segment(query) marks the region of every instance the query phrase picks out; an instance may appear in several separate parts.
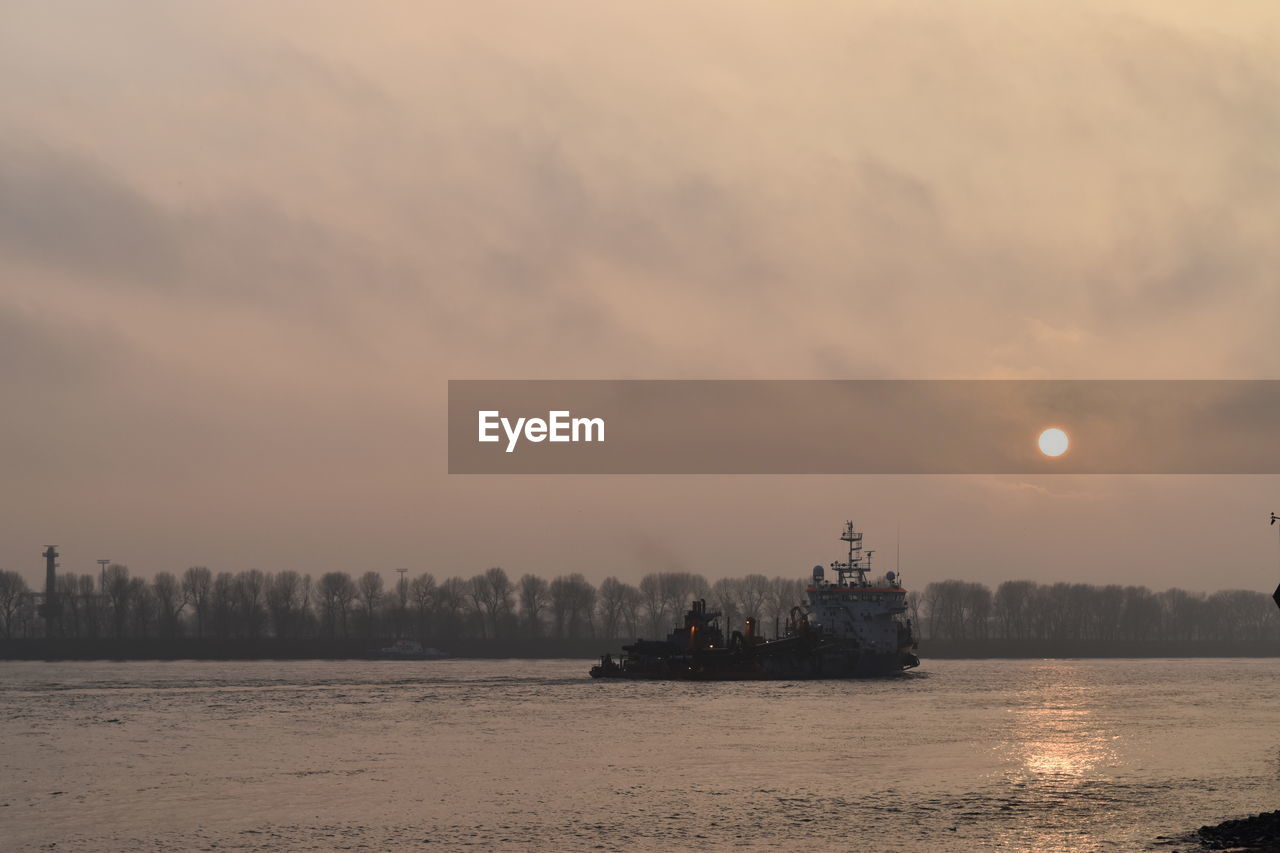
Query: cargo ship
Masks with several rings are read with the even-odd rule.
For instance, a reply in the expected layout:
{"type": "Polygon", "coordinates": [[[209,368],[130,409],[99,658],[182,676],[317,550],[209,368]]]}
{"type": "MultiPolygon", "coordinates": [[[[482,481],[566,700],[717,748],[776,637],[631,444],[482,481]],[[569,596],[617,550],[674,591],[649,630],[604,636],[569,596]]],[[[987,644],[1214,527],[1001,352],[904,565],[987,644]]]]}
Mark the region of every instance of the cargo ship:
{"type": "Polygon", "coordinates": [[[918,666],[917,643],[907,611],[907,593],[898,574],[890,570],[879,583],[870,581],[870,551],[863,553],[863,536],[849,521],[840,539],[848,545],[846,560],[830,563],[830,578],[822,566],[814,566],[806,603],[792,607],[783,629],[775,628],[775,638],[767,639],[759,631],[755,619],[747,619],[742,630],[732,630],[726,642],[719,612],[709,611],[705,599],[693,601],[682,622],[663,640],[639,640],[624,647],[618,660],[608,653],[589,672],[595,678],[678,680],[755,680],[876,677],[896,674],[918,666]]]}

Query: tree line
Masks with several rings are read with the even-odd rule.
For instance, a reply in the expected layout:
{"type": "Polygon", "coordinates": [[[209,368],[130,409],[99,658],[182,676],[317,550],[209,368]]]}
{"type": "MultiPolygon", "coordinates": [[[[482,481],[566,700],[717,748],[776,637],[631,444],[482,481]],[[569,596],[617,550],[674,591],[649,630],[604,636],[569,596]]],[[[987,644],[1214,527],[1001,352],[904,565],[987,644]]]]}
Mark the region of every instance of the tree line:
{"type": "Polygon", "coordinates": [[[1002,582],[994,591],[981,584],[956,580],[929,583],[911,605],[924,636],[938,640],[1084,641],[1239,642],[1275,641],[1280,638],[1280,611],[1270,596],[1254,590],[1228,590],[1205,594],[1173,588],[1156,593],[1144,586],[1094,585],[1079,583],[1041,584],[1027,580],[1002,582]]]}
{"type": "MultiPolygon", "coordinates": [[[[665,636],[696,597],[723,613],[723,625],[738,628],[750,617],[768,634],[804,596],[805,580],[754,574],[709,582],[703,575],[686,572],[649,572],[635,586],[611,576],[595,586],[577,572],[548,579],[530,573],[514,579],[498,566],[471,577],[400,576],[389,585],[379,572],[328,572],[317,578],[293,571],[267,573],[254,569],[231,574],[193,566],[182,573],[160,572],[149,581],[132,575],[126,565],[112,564],[101,575],[64,573],[56,579],[61,612],[54,634],[70,638],[201,639],[316,638],[412,639],[445,648],[454,639],[615,639],[665,636]]],[[[1267,594],[1243,589],[1197,594],[1176,588],[1155,592],[1144,586],[1006,581],[993,590],[980,583],[950,580],[931,583],[907,599],[917,636],[931,640],[1249,642],[1280,640],[1280,612],[1267,594]]],[[[17,572],[0,571],[0,637],[15,638],[44,636],[44,620],[37,615],[37,598],[17,572]]]]}
{"type": "MultiPolygon", "coordinates": [[[[160,571],[150,581],[131,575],[127,565],[111,564],[101,575],[61,573],[56,582],[61,611],[54,633],[60,637],[162,639],[185,637],[222,639],[303,638],[415,639],[426,644],[445,645],[454,638],[509,639],[527,638],[606,639],[665,636],[695,598],[704,598],[734,626],[751,617],[770,627],[803,598],[804,581],[756,574],[708,582],[704,575],[686,572],[647,573],[636,586],[609,576],[596,587],[577,572],[548,579],[527,573],[514,580],[499,566],[469,578],[451,577],[439,581],[429,572],[411,578],[403,574],[389,584],[380,572],[329,572],[317,577],[293,571],[268,573],[253,569],[232,574],[193,566],[180,575],[160,571]]],[[[18,573],[0,571],[0,635],[6,638],[44,636],[44,620],[37,615],[37,597],[18,573]]]]}

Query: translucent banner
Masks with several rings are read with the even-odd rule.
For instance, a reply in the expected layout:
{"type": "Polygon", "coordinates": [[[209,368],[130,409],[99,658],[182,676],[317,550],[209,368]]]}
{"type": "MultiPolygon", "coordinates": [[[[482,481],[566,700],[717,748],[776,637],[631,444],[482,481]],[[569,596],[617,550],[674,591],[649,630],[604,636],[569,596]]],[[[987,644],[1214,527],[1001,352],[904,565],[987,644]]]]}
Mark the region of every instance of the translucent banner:
{"type": "Polygon", "coordinates": [[[1280,380],[703,380],[453,380],[449,382],[449,471],[465,474],[1280,474],[1280,380]]]}

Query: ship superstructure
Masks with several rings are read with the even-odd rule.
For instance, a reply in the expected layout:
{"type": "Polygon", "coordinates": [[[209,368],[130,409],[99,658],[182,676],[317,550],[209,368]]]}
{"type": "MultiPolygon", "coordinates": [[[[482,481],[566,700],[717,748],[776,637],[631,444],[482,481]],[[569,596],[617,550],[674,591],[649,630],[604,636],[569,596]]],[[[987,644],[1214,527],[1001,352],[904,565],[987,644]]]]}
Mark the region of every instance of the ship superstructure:
{"type": "Polygon", "coordinates": [[[815,566],[812,573],[812,584],[806,588],[808,617],[824,634],[858,647],[864,666],[876,661],[876,669],[906,668],[896,664],[905,657],[909,664],[919,663],[912,652],[915,642],[908,614],[907,595],[896,572],[888,570],[882,583],[874,583],[869,579],[872,551],[863,552],[863,534],[855,530],[852,521],[847,521],[841,538],[847,545],[847,559],[830,563],[832,580],[828,580],[823,566],[815,566]]]}
{"type": "Polygon", "coordinates": [[[663,640],[640,640],[624,647],[620,661],[607,654],[590,672],[593,677],[621,678],[734,680],[755,679],[840,678],[894,674],[919,665],[911,624],[907,616],[907,594],[896,572],[887,572],[882,583],[869,580],[872,551],[862,551],[863,535],[848,521],[841,538],[848,546],[846,560],[831,563],[832,581],[822,566],[813,567],[812,583],[806,589],[807,604],[792,607],[785,626],[772,640],[760,636],[754,620],[748,619],[742,631],[732,630],[726,643],[719,622],[720,614],[707,609],[705,600],[694,601],[683,622],[663,640]]]}

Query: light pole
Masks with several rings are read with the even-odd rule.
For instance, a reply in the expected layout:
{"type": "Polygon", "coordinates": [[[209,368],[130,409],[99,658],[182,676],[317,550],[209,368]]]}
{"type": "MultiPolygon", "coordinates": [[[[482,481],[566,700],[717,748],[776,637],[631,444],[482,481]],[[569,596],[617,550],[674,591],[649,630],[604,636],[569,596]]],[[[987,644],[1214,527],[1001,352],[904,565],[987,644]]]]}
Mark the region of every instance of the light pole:
{"type": "Polygon", "coordinates": [[[396,634],[398,640],[403,632],[407,609],[408,593],[408,583],[406,577],[408,568],[396,568],[395,571],[400,575],[397,587],[397,595],[399,606],[399,615],[396,634]]]}
{"type": "MultiPolygon", "coordinates": [[[[1280,585],[1278,585],[1276,590],[1273,594],[1273,599],[1279,608],[1280,606],[1280,585]]],[[[1280,516],[1273,512],[1270,517],[1270,525],[1275,526],[1279,520],[1280,522],[1280,516]]],[[[1280,528],[1278,528],[1278,534],[1280,534],[1280,528]]]]}

